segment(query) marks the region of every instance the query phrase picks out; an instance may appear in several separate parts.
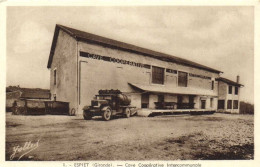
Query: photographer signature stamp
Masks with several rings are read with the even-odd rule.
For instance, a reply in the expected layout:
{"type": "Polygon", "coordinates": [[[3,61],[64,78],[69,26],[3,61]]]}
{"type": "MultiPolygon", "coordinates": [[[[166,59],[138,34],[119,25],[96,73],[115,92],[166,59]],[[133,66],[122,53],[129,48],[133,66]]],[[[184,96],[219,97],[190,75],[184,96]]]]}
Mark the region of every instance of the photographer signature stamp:
{"type": "Polygon", "coordinates": [[[19,158],[16,160],[19,160],[26,155],[32,151],[38,148],[39,146],[39,141],[41,140],[38,140],[38,141],[34,143],[31,141],[29,141],[25,142],[23,146],[18,145],[13,147],[13,152],[10,157],[10,160],[15,160],[13,159],[19,158]]]}

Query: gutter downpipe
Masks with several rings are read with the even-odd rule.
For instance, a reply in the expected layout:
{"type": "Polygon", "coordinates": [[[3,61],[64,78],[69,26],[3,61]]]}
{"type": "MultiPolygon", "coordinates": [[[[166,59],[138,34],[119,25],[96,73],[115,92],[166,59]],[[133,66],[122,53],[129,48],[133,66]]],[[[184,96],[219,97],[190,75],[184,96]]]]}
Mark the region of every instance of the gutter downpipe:
{"type": "Polygon", "coordinates": [[[76,42],[77,40],[76,45],[76,53],[77,51],[76,56],[77,54],[76,59],[77,63],[76,68],[77,73],[76,78],[76,87],[77,93],[76,94],[77,98],[76,102],[77,106],[77,110],[76,108],[77,114],[75,115],[78,115],[79,111],[79,67],[78,69],[79,65],[78,58],[79,60],[78,55],[78,51],[79,53],[78,48],[78,40],[76,37],[76,42]]]}

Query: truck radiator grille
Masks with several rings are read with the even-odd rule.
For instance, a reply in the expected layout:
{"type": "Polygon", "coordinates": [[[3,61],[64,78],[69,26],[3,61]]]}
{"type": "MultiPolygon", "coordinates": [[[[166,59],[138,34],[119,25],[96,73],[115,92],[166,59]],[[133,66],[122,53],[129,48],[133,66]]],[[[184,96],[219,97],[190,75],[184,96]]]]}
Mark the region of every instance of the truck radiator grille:
{"type": "Polygon", "coordinates": [[[91,104],[91,106],[98,106],[98,101],[92,101],[91,104]]]}

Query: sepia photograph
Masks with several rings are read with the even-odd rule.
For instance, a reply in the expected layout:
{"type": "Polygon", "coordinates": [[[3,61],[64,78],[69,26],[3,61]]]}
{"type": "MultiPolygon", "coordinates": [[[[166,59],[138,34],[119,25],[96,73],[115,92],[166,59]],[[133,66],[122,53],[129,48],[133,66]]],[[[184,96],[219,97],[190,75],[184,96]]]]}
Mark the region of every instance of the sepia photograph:
{"type": "MultiPolygon", "coordinates": [[[[254,119],[254,55],[255,23],[254,6],[96,6],[46,6],[6,6],[6,75],[5,98],[5,161],[97,161],[95,167],[117,167],[110,163],[102,163],[98,161],[148,161],[147,163],[130,164],[124,167],[163,167],[157,161],[203,160],[255,160],[254,119]],[[152,164],[148,162],[157,160],[152,164]]],[[[175,167],[170,164],[164,167],[175,167]]]]}

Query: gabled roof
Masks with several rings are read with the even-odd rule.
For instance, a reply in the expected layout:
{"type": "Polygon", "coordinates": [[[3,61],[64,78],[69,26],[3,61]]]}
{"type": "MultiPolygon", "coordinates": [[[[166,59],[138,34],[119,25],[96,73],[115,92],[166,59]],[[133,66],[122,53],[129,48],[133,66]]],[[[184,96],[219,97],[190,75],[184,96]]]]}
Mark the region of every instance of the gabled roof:
{"type": "Polygon", "coordinates": [[[221,81],[226,83],[230,85],[241,87],[245,86],[243,85],[228,79],[226,78],[220,77],[215,80],[220,81],[221,81]]]}
{"type": "Polygon", "coordinates": [[[6,87],[6,92],[12,92],[17,91],[21,91],[21,88],[18,86],[10,86],[6,87]]]}
{"type": "Polygon", "coordinates": [[[177,57],[170,55],[158,52],[140,47],[111,39],[103,37],[89,33],[78,30],[61,25],[57,24],[55,28],[54,36],[53,39],[50,53],[47,68],[51,67],[53,57],[59,32],[60,28],[61,29],[78,41],[83,41],[95,43],[105,46],[115,48],[132,52],[155,58],[161,60],[169,62],[173,62],[175,63],[184,65],[201,69],[216,73],[222,73],[221,71],[202,65],[188,60],[177,57]]]}

